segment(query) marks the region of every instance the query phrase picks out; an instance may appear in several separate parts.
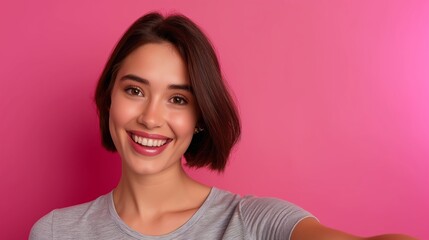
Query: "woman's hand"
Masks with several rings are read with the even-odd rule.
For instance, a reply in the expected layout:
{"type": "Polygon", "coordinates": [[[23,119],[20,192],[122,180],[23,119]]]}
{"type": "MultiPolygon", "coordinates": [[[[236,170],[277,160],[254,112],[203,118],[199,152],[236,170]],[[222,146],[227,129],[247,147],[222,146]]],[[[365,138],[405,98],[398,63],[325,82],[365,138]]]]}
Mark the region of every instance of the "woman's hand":
{"type": "Polygon", "coordinates": [[[364,238],[355,236],[336,230],[326,227],[320,224],[316,219],[312,218],[307,218],[299,222],[292,233],[291,240],[315,240],[313,239],[322,240],[416,240],[416,238],[404,235],[398,234],[389,234],[372,237],[364,238]]]}

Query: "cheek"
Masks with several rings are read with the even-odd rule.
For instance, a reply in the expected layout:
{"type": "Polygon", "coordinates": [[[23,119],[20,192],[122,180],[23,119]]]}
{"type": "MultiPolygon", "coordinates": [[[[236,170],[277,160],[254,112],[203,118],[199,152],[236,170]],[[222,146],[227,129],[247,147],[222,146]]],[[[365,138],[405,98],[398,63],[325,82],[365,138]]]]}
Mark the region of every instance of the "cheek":
{"type": "Polygon", "coordinates": [[[140,110],[141,108],[142,107],[137,104],[130,104],[130,101],[122,97],[114,95],[112,95],[112,96],[109,119],[110,124],[113,128],[115,126],[117,127],[122,126],[129,122],[133,119],[140,114],[140,110]]]}
{"type": "Polygon", "coordinates": [[[109,128],[112,139],[117,149],[120,149],[120,140],[121,136],[124,137],[122,130],[133,120],[138,113],[139,107],[129,103],[126,99],[114,93],[112,93],[110,109],[109,116],[109,128]]]}
{"type": "Polygon", "coordinates": [[[119,148],[118,145],[119,144],[118,139],[118,132],[117,130],[121,127],[119,126],[123,125],[124,119],[121,118],[125,117],[118,112],[119,108],[120,109],[117,105],[115,100],[114,102],[112,98],[112,102],[109,113],[109,128],[111,136],[112,139],[117,149],[119,148]]]}
{"type": "Polygon", "coordinates": [[[196,114],[192,111],[187,112],[179,114],[179,113],[175,114],[171,114],[170,117],[171,121],[170,122],[174,129],[177,135],[188,135],[192,136],[193,135],[197,120],[196,114]]]}

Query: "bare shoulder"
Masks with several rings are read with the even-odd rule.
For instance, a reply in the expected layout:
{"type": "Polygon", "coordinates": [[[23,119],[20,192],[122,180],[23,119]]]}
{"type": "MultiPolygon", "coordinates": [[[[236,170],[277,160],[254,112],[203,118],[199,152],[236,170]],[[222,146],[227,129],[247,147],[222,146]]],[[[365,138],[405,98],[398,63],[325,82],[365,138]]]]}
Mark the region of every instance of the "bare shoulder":
{"type": "Polygon", "coordinates": [[[291,240],[308,240],[312,239],[327,240],[416,240],[416,238],[404,235],[398,234],[389,234],[371,237],[366,238],[353,235],[327,227],[319,223],[316,219],[312,218],[306,218],[299,222],[295,228],[291,236],[291,240]]]}

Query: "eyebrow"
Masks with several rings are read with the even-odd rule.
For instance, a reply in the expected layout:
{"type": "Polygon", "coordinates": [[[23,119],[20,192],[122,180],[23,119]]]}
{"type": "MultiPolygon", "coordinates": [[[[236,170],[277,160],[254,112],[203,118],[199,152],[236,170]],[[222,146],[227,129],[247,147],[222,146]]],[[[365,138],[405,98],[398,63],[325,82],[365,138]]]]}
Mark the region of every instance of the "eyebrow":
{"type": "Polygon", "coordinates": [[[146,85],[150,85],[149,81],[145,79],[132,74],[128,74],[123,76],[122,76],[120,80],[122,81],[127,80],[132,80],[146,85]]]}
{"type": "MultiPolygon", "coordinates": [[[[138,82],[146,85],[150,85],[150,83],[148,80],[132,74],[128,74],[121,77],[120,81],[129,80],[130,80],[138,82]]],[[[172,89],[183,90],[188,91],[192,93],[193,92],[191,86],[186,84],[182,85],[183,84],[170,84],[169,86],[168,84],[168,89],[172,89]]]]}

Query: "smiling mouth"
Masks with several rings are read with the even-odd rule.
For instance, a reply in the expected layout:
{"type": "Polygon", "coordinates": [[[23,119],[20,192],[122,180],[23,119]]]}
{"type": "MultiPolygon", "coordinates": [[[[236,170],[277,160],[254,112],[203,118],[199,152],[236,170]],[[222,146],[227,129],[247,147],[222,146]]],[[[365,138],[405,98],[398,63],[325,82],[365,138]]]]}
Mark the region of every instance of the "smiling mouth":
{"type": "Polygon", "coordinates": [[[140,145],[147,147],[158,147],[162,146],[166,144],[168,140],[164,139],[154,139],[142,137],[138,136],[134,134],[131,134],[131,137],[134,142],[140,145]]]}

